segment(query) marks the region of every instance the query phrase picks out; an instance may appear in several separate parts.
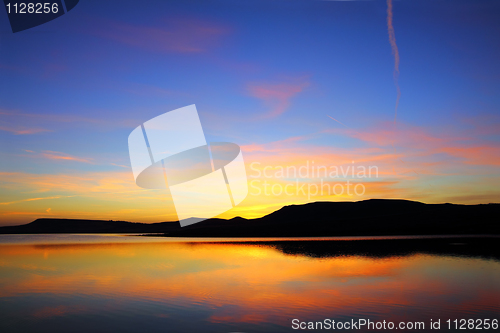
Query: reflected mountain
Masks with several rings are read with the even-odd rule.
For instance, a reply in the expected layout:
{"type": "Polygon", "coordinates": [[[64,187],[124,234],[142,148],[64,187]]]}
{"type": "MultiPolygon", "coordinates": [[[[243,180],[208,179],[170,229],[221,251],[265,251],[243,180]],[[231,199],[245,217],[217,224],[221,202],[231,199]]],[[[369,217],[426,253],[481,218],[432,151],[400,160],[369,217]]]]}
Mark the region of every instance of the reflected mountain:
{"type": "MultiPolygon", "coordinates": [[[[434,237],[432,238],[369,239],[353,240],[310,240],[306,241],[300,240],[244,242],[247,244],[272,247],[287,255],[298,256],[305,256],[313,258],[329,258],[353,256],[357,256],[373,258],[381,258],[404,257],[420,254],[469,258],[479,258],[500,261],[500,248],[498,245],[500,237],[496,236],[489,237],[485,236],[461,237],[434,237]]],[[[229,242],[235,244],[241,244],[241,242],[229,242]]]]}

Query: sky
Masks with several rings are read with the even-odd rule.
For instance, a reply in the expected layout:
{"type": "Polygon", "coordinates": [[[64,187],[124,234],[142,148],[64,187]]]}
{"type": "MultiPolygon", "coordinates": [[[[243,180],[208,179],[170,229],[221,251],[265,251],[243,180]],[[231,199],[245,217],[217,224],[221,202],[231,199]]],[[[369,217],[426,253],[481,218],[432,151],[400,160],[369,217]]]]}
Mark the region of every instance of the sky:
{"type": "Polygon", "coordinates": [[[145,190],[134,183],[126,141],[131,131],[150,118],[195,103],[208,142],[225,141],[240,145],[248,175],[249,193],[244,202],[219,217],[260,217],[286,205],[318,201],[355,201],[373,198],[397,198],[432,203],[474,204],[500,202],[500,19],[499,1],[377,1],[249,0],[177,1],[112,1],[82,0],[72,11],[48,23],[13,34],[5,11],[0,10],[0,225],[24,224],[38,218],[80,218],[156,222],[177,220],[169,190],[145,190]],[[317,166],[329,172],[315,173],[317,166]]]}

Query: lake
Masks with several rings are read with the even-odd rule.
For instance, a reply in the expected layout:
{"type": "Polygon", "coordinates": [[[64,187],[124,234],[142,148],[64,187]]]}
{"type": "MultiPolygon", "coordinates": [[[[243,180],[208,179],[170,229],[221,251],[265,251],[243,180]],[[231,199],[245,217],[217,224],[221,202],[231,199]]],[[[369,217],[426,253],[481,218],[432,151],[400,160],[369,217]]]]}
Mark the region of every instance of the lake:
{"type": "Polygon", "coordinates": [[[296,332],[298,328],[321,322],[324,329],[334,320],[337,325],[356,322],[389,323],[410,325],[425,324],[421,332],[430,331],[430,322],[439,322],[442,331],[453,331],[462,324],[459,320],[473,320],[476,328],[500,319],[500,258],[498,237],[371,237],[315,239],[177,239],[123,235],[0,235],[0,332],[296,332]]]}

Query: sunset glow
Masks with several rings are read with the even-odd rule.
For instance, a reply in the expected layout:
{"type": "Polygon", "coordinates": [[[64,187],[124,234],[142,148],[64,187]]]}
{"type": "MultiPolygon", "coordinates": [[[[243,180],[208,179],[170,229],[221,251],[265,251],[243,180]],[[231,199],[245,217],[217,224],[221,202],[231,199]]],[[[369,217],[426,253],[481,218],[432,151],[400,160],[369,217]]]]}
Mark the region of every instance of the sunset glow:
{"type": "MultiPolygon", "coordinates": [[[[17,225],[42,217],[106,219],[146,222],[176,221],[177,216],[168,190],[145,190],[135,185],[127,149],[128,133],[148,119],[183,106],[197,104],[207,142],[226,141],[241,145],[247,171],[250,193],[242,203],[219,217],[261,217],[286,205],[320,201],[355,201],[373,198],[399,198],[432,203],[449,202],[467,204],[499,202],[500,194],[500,66],[498,61],[499,5],[493,2],[471,2],[457,6],[448,1],[435,3],[399,2],[286,1],[282,2],[256,1],[230,2],[216,6],[203,2],[158,2],[151,3],[156,10],[136,15],[135,3],[123,2],[121,11],[111,10],[112,4],[102,3],[99,10],[89,3],[81,3],[65,17],[20,33],[0,35],[0,72],[2,85],[0,105],[0,225],[17,225]],[[309,175],[313,164],[317,167],[377,167],[377,177],[263,177],[262,171],[309,165],[309,175]],[[301,191],[301,184],[344,186],[347,182],[363,185],[363,194],[301,191]],[[271,195],[265,195],[265,186],[275,190],[271,195]]],[[[6,16],[0,20],[1,30],[10,30],[6,16]]]]}

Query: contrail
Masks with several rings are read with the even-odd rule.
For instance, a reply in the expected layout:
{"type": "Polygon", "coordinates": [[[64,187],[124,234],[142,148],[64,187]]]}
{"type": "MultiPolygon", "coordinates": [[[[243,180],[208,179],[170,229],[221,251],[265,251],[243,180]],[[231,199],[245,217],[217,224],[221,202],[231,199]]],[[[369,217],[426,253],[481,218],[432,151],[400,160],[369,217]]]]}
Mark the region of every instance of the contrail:
{"type": "MultiPolygon", "coordinates": [[[[393,25],[393,21],[392,0],[387,0],[387,24],[390,46],[391,44],[392,53],[394,56],[394,66],[393,77],[397,92],[395,107],[394,123],[394,134],[396,130],[397,114],[399,103],[401,93],[398,81],[399,73],[399,53],[398,48],[396,42],[395,34],[393,25]]],[[[397,155],[396,150],[394,143],[394,138],[392,144],[395,156],[397,155]]],[[[394,166],[393,167],[393,172],[396,173],[394,166]]]]}
{"type": "Polygon", "coordinates": [[[339,123],[347,128],[349,128],[349,127],[336,119],[328,115],[327,114],[328,117],[339,123]]]}
{"type": "Polygon", "coordinates": [[[393,76],[395,84],[397,91],[397,95],[395,107],[394,125],[396,125],[397,115],[399,102],[401,93],[398,81],[399,73],[399,53],[396,41],[393,23],[392,0],[387,0],[387,23],[389,39],[391,45],[392,53],[394,56],[394,62],[395,60],[393,76]]]}

